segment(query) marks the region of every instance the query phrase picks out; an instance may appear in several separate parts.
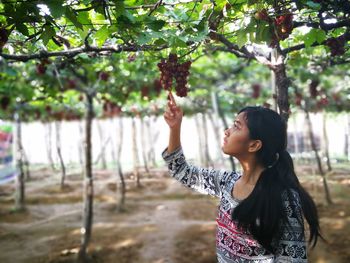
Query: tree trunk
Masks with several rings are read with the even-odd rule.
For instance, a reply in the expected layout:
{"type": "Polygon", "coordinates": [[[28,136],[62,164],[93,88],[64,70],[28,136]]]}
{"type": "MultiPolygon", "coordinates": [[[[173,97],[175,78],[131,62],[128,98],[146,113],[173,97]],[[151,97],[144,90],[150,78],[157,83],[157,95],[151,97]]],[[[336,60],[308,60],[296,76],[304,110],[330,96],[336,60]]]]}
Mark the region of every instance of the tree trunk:
{"type": "Polygon", "coordinates": [[[344,142],[345,140],[344,147],[344,155],[347,159],[348,161],[350,160],[349,155],[349,134],[347,130],[345,130],[344,137],[344,142]]]}
{"type": "Polygon", "coordinates": [[[290,81],[287,76],[286,72],[286,68],[284,62],[284,57],[280,54],[277,53],[276,56],[275,60],[278,61],[273,67],[273,71],[274,71],[277,90],[277,101],[279,112],[279,113],[285,121],[287,125],[290,112],[289,105],[288,94],[288,90],[290,83],[290,81]]]}
{"type": "Polygon", "coordinates": [[[216,143],[217,147],[217,154],[219,161],[223,166],[225,162],[224,157],[222,153],[221,142],[220,137],[221,139],[221,136],[219,132],[219,126],[217,122],[215,121],[212,113],[209,113],[208,116],[210,121],[212,125],[215,136],[216,143]]]}
{"type": "Polygon", "coordinates": [[[153,167],[155,167],[157,166],[156,161],[155,150],[155,146],[158,139],[159,135],[160,134],[159,129],[151,129],[151,126],[154,127],[155,127],[158,117],[156,116],[154,116],[153,121],[150,117],[146,123],[148,137],[150,141],[150,146],[148,156],[149,156],[149,160],[151,163],[153,167]],[[152,125],[151,124],[152,121],[152,125]]]}
{"type": "MultiPolygon", "coordinates": [[[[115,149],[115,143],[113,139],[115,137],[113,136],[110,137],[111,151],[111,155],[113,162],[116,162],[117,159],[115,149]]],[[[114,118],[110,118],[110,125],[112,132],[114,129],[114,118]]]]}
{"type": "Polygon", "coordinates": [[[148,163],[147,156],[147,150],[148,146],[145,138],[146,136],[145,125],[144,121],[144,117],[141,117],[141,134],[142,152],[142,156],[144,164],[144,167],[147,173],[149,173],[148,163]]]}
{"type": "MultiPolygon", "coordinates": [[[[118,127],[119,135],[118,133],[119,142],[117,146],[117,157],[116,161],[117,165],[117,172],[120,182],[120,187],[119,191],[117,189],[117,194],[120,193],[119,194],[118,198],[117,196],[118,204],[117,208],[119,212],[121,212],[125,210],[125,199],[126,187],[120,159],[121,159],[122,148],[123,138],[123,122],[122,117],[118,117],[118,121],[119,123],[118,127]]],[[[118,184],[118,179],[117,181],[117,186],[118,184]]]]}
{"type": "Polygon", "coordinates": [[[84,149],[84,131],[83,122],[81,121],[79,121],[79,133],[80,137],[78,143],[78,150],[79,162],[82,167],[84,163],[83,157],[84,149]]]}
{"type": "Polygon", "coordinates": [[[135,117],[132,117],[132,148],[133,156],[134,170],[134,174],[136,181],[136,183],[137,187],[141,187],[140,178],[140,174],[139,170],[140,164],[138,153],[137,138],[136,122],[135,117]]]}
{"type": "MultiPolygon", "coordinates": [[[[278,111],[277,94],[278,93],[276,79],[276,75],[274,71],[272,69],[271,71],[271,84],[272,94],[274,94],[273,99],[273,106],[272,104],[273,109],[277,112],[278,111]]],[[[276,48],[273,48],[271,52],[271,63],[275,64],[277,60],[278,56],[278,53],[276,48]]]]}
{"type": "Polygon", "coordinates": [[[64,187],[66,174],[66,169],[63,158],[61,150],[61,123],[58,121],[55,122],[56,132],[56,144],[57,154],[59,158],[61,169],[61,189],[65,188],[64,187]]]}
{"type": "Polygon", "coordinates": [[[103,169],[107,169],[107,165],[105,153],[105,148],[106,148],[103,129],[101,124],[101,120],[99,120],[95,122],[97,122],[97,126],[100,139],[100,146],[101,151],[99,156],[101,160],[102,168],[103,169]]]}
{"type": "Polygon", "coordinates": [[[27,181],[31,179],[30,168],[30,164],[26,153],[24,149],[25,148],[22,148],[23,158],[23,162],[25,170],[25,180],[27,181]]]}
{"type": "MultiPolygon", "coordinates": [[[[212,99],[214,110],[220,118],[222,122],[226,130],[229,126],[227,123],[223,110],[222,110],[220,105],[220,101],[216,92],[213,92],[212,95],[212,99]]],[[[229,156],[229,160],[231,165],[231,169],[234,171],[236,171],[236,166],[234,160],[232,156],[229,156]]]]}
{"type": "Polygon", "coordinates": [[[156,166],[155,157],[154,145],[155,143],[152,138],[153,138],[153,134],[150,127],[151,117],[150,117],[145,120],[145,124],[147,136],[149,142],[149,146],[147,154],[147,157],[152,168],[156,166]]]}
{"type": "Polygon", "coordinates": [[[46,136],[45,134],[46,141],[46,145],[47,155],[49,163],[49,164],[54,172],[55,168],[55,167],[52,154],[52,133],[51,122],[47,122],[45,126],[46,126],[46,136]]]}
{"type": "Polygon", "coordinates": [[[347,114],[346,128],[345,139],[345,144],[344,149],[345,157],[346,155],[348,161],[350,161],[350,114],[347,114]]]}
{"type": "Polygon", "coordinates": [[[204,142],[204,153],[205,167],[213,166],[213,163],[210,157],[208,141],[208,134],[207,119],[206,114],[204,111],[202,114],[203,136],[204,142]]]}
{"type": "Polygon", "coordinates": [[[93,219],[93,187],[92,164],[92,142],[91,144],[92,123],[94,114],[93,103],[93,95],[86,94],[87,109],[86,111],[85,148],[85,167],[84,194],[83,196],[84,200],[83,225],[81,230],[82,234],[81,244],[80,249],[78,255],[78,263],[84,263],[88,260],[87,249],[91,236],[92,227],[93,219]]]}
{"type": "Polygon", "coordinates": [[[327,131],[327,116],[325,111],[322,112],[323,118],[323,134],[324,142],[325,152],[325,156],[327,160],[327,168],[329,172],[332,171],[331,162],[330,164],[329,147],[329,143],[327,131]]]}
{"type": "Polygon", "coordinates": [[[324,187],[326,200],[327,204],[331,204],[333,203],[331,199],[330,193],[327,182],[326,176],[323,170],[321,161],[316,145],[313,132],[312,125],[309,113],[307,109],[304,109],[306,116],[306,121],[307,123],[309,136],[312,149],[314,151],[316,160],[317,162],[319,172],[322,177],[323,181],[323,185],[324,187]]]}
{"type": "Polygon", "coordinates": [[[18,173],[16,177],[16,187],[15,204],[15,208],[17,211],[21,211],[25,210],[25,179],[23,165],[23,150],[21,128],[21,121],[20,116],[18,112],[16,112],[14,116],[14,117],[16,124],[16,161],[17,171],[18,173]]]}
{"type": "Polygon", "coordinates": [[[110,142],[111,141],[111,137],[109,137],[103,142],[102,143],[102,147],[101,145],[100,151],[95,161],[94,160],[94,165],[96,165],[100,162],[100,158],[101,159],[103,155],[105,155],[106,148],[110,142]]]}

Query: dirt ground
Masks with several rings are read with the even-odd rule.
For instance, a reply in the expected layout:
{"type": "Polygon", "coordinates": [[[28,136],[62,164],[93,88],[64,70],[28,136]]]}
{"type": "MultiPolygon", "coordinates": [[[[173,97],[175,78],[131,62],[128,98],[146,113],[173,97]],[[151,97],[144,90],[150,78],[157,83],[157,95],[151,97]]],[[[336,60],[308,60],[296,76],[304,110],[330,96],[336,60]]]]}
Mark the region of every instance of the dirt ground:
{"type": "MultiPolygon", "coordinates": [[[[159,169],[143,175],[141,189],[137,188],[134,180],[130,175],[127,179],[126,211],[122,213],[116,212],[116,191],[115,176],[108,171],[97,171],[94,176],[95,196],[92,240],[89,247],[90,262],[119,263],[188,263],[192,262],[207,263],[215,263],[215,222],[218,199],[196,193],[169,177],[166,170],[159,169]]],[[[26,189],[27,211],[19,213],[13,210],[13,185],[9,184],[0,186],[0,263],[63,263],[74,262],[81,238],[80,231],[82,219],[82,179],[80,174],[70,174],[67,178],[67,185],[62,191],[58,185],[59,177],[48,170],[32,171],[32,179],[27,182],[26,189]]],[[[350,263],[350,178],[349,171],[339,170],[328,176],[329,184],[334,204],[329,206],[325,204],[322,183],[319,176],[313,174],[311,168],[299,166],[298,173],[303,185],[307,188],[316,201],[318,206],[322,231],[327,242],[320,241],[315,249],[309,251],[309,262],[324,263],[350,263]]]]}

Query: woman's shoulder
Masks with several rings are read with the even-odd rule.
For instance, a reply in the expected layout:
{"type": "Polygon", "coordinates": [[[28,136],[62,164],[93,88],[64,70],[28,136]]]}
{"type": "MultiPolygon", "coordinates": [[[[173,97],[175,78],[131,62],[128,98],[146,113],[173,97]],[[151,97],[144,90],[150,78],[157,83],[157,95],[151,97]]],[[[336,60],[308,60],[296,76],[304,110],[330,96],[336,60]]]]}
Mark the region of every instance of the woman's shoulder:
{"type": "Polygon", "coordinates": [[[232,171],[224,170],[220,170],[220,174],[221,174],[220,178],[220,182],[219,182],[221,187],[226,187],[230,188],[230,186],[231,186],[236,183],[236,182],[241,176],[240,172],[235,171],[231,170],[232,171]]]}

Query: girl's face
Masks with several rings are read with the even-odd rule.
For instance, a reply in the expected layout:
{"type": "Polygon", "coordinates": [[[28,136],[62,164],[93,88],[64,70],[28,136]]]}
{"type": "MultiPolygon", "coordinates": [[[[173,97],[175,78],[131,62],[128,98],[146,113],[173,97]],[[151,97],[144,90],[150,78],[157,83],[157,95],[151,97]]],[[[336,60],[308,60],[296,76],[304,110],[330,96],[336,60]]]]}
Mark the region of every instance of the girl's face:
{"type": "Polygon", "coordinates": [[[249,131],[247,125],[246,117],[246,113],[245,112],[241,112],[235,119],[233,124],[230,128],[226,129],[224,133],[225,135],[224,140],[222,146],[222,151],[226,154],[237,157],[238,156],[247,153],[250,140],[249,135],[249,131]]]}

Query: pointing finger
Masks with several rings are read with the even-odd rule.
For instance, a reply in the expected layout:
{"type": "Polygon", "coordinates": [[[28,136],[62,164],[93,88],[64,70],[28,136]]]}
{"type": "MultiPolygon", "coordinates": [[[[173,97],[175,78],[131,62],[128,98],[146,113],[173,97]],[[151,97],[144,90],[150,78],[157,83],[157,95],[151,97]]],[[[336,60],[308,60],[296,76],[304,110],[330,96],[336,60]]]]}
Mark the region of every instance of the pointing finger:
{"type": "Polygon", "coordinates": [[[171,104],[176,106],[176,102],[173,96],[171,91],[170,90],[168,96],[171,103],[171,104]]]}

